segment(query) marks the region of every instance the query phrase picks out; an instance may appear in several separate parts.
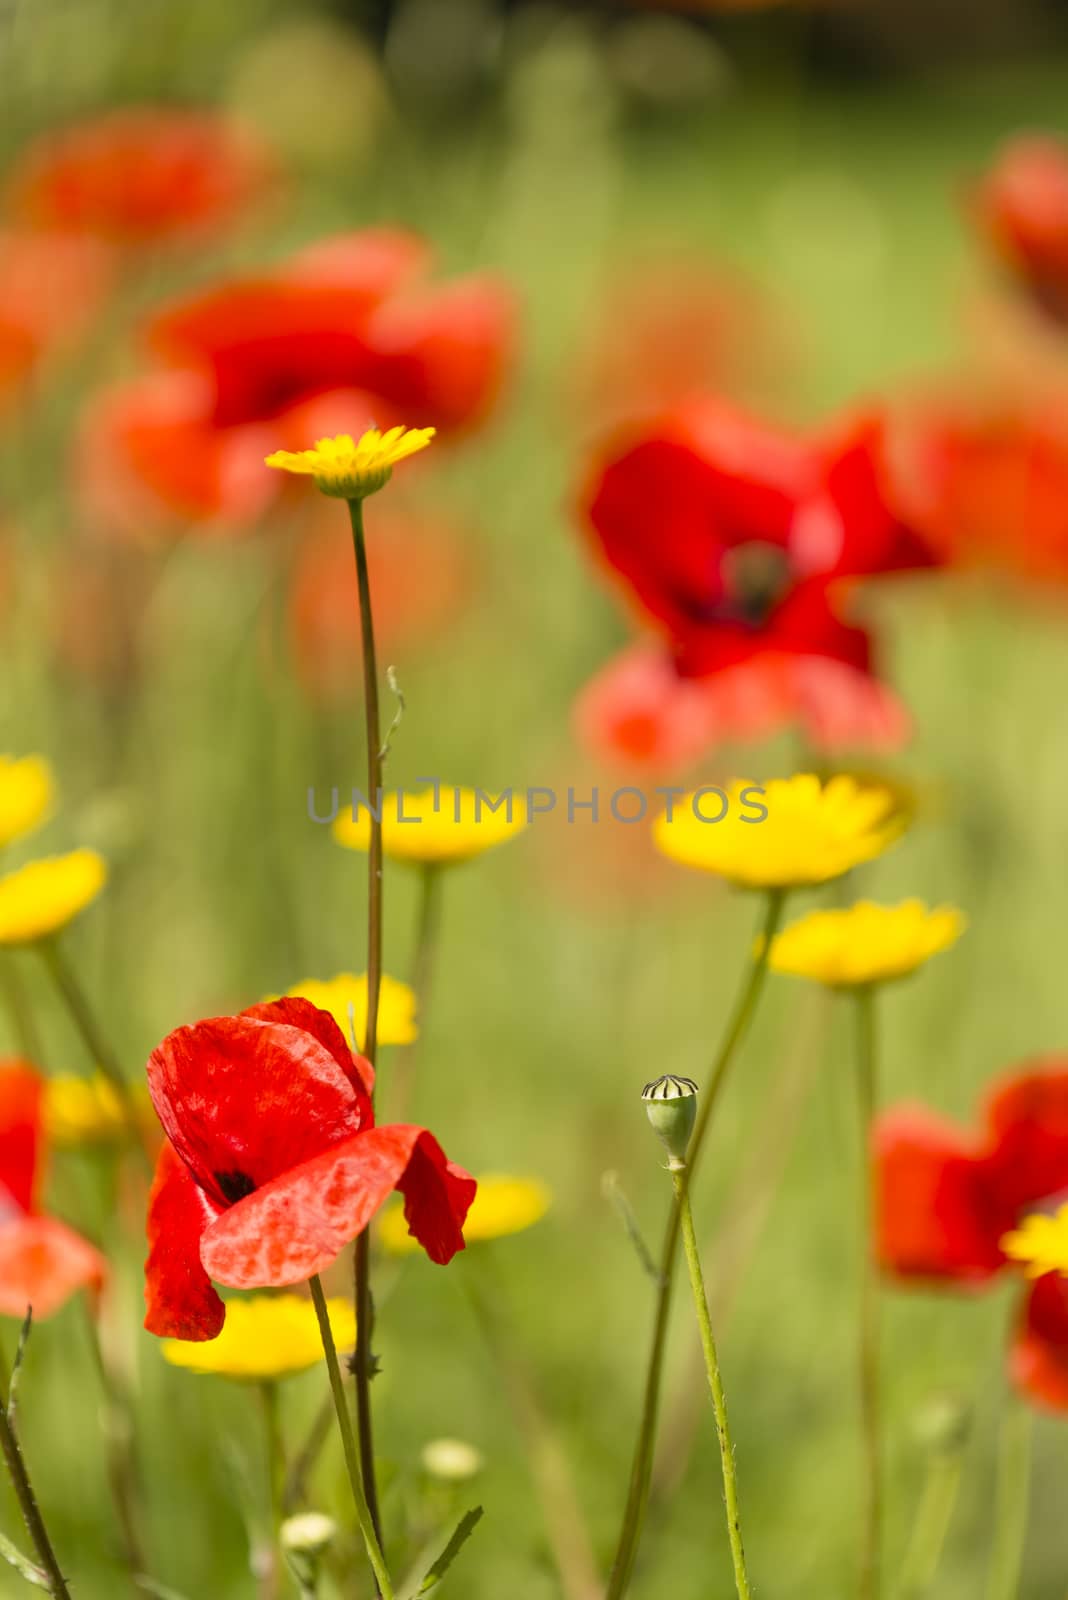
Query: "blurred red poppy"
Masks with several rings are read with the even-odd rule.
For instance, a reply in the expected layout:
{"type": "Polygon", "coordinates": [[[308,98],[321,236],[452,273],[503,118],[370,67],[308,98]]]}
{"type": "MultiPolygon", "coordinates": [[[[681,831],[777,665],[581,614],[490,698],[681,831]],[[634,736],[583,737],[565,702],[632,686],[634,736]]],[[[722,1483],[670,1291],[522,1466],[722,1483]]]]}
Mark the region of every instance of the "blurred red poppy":
{"type": "MultiPolygon", "coordinates": [[[[1003,1252],[1000,1241],[1028,1214],[1059,1209],[1068,1190],[1068,1057],[1053,1057],[1032,1063],[996,1087],[986,1100],[979,1133],[970,1136],[920,1105],[891,1108],[878,1121],[874,1148],[877,1188],[877,1251],[884,1268],[902,1279],[980,1287],[1012,1264],[1003,1252]]],[[[1009,1365],[1014,1384],[1033,1401],[1068,1410],[1068,1280],[1049,1273],[1028,1286],[1012,1344],[1009,1365]]]]}
{"type": "Polygon", "coordinates": [[[973,398],[956,393],[915,406],[904,416],[902,429],[903,489],[909,494],[913,516],[953,565],[993,568],[1039,582],[1068,583],[1068,399],[1048,393],[1035,397],[973,398]]]}
{"type": "Polygon", "coordinates": [[[1038,307],[1061,322],[1068,322],[1068,144],[1053,135],[1033,135],[1015,137],[1004,146],[993,167],[972,193],[972,213],[1000,259],[1030,293],[1038,307]]]}
{"type": "MultiPolygon", "coordinates": [[[[471,593],[475,572],[474,554],[460,530],[439,516],[399,509],[389,501],[376,511],[375,536],[367,548],[375,606],[375,641],[384,660],[425,648],[458,617],[471,593]],[[419,583],[412,583],[412,573],[419,573],[419,583]]],[[[315,699],[350,694],[361,664],[359,628],[354,619],[354,567],[350,542],[337,538],[336,509],[323,497],[312,505],[313,528],[299,540],[289,594],[289,629],[297,670],[304,687],[315,699]]]]}
{"type": "Polygon", "coordinates": [[[826,657],[769,652],[702,678],[681,676],[664,648],[637,644],[613,659],[585,686],[575,706],[575,723],[583,744],[598,755],[638,768],[667,773],[690,766],[724,743],[766,740],[787,728],[798,727],[813,750],[830,752],[851,748],[890,751],[906,743],[913,726],[908,711],[892,690],[865,671],[826,657]]]}
{"type": "Polygon", "coordinates": [[[111,262],[109,250],[94,241],[68,238],[59,235],[0,231],[0,406],[20,391],[49,355],[76,340],[88,326],[109,285],[111,262]]]}
{"type": "Polygon", "coordinates": [[[230,531],[248,526],[285,490],[285,480],[262,470],[263,457],[271,448],[300,448],[317,435],[429,419],[445,433],[482,421],[497,397],[513,344],[513,305],[505,286],[486,275],[430,287],[419,278],[427,263],[427,249],[418,237],[398,231],[371,230],[323,242],[256,278],[236,279],[174,304],[151,320],[146,337],[164,367],[100,395],[87,412],[80,450],[81,481],[89,508],[104,525],[132,531],[167,517],[230,531]]]}
{"type": "Polygon", "coordinates": [[[97,235],[123,247],[144,246],[225,228],[265,195],[276,176],[276,162],[253,132],[211,112],[137,108],[112,112],[88,122],[44,134],[24,150],[9,176],[7,205],[14,216],[31,226],[97,235]]]}
{"type": "Polygon", "coordinates": [[[99,1292],[107,1275],[107,1262],[91,1244],[60,1221],[38,1210],[44,1157],[42,1080],[33,1068],[23,1061],[10,1060],[0,1063],[0,1315],[23,1317],[31,1305],[36,1319],[53,1315],[79,1288],[99,1292]]]}
{"type": "Polygon", "coordinates": [[[753,286],[722,267],[684,258],[653,258],[613,277],[600,294],[590,337],[569,361],[567,379],[582,414],[601,428],[667,410],[712,387],[719,393],[752,393],[754,385],[774,369],[779,380],[789,356],[778,317],[753,286]]]}
{"type": "Polygon", "coordinates": [[[658,654],[638,651],[607,671],[582,701],[579,720],[600,749],[669,764],[695,758],[719,738],[760,736],[797,719],[820,744],[898,742],[908,723],[891,694],[872,680],[870,635],[844,615],[844,604],[856,580],[933,563],[933,551],[899,515],[890,488],[884,419],[879,412],[859,413],[824,437],[808,440],[758,422],[717,400],[689,401],[597,462],[583,502],[601,556],[622,580],[638,610],[664,637],[658,654]]]}
{"type": "Polygon", "coordinates": [[[179,1029],[153,1051],[148,1064],[149,1091],[167,1136],[149,1202],[145,1325],[152,1333],[193,1340],[214,1338],[225,1321],[225,1307],[210,1280],[238,1288],[292,1285],[324,1269],[364,1228],[395,1188],[404,1195],[408,1228],[434,1261],[446,1264],[464,1245],[462,1226],[477,1186],[466,1172],[449,1162],[429,1131],[408,1125],[373,1126],[370,1064],[352,1053],[332,1017],[304,1000],[287,998],[179,1029]]]}

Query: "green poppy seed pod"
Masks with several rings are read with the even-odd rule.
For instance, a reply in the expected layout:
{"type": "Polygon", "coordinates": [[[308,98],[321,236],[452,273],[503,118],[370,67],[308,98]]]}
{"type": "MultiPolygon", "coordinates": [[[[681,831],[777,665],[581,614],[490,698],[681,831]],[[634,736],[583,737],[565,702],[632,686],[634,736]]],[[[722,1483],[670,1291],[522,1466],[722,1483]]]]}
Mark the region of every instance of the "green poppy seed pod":
{"type": "Polygon", "coordinates": [[[678,1171],[685,1168],[685,1158],[695,1121],[698,1086],[692,1079],[668,1074],[645,1085],[641,1093],[650,1123],[669,1152],[668,1169],[678,1171]]]}

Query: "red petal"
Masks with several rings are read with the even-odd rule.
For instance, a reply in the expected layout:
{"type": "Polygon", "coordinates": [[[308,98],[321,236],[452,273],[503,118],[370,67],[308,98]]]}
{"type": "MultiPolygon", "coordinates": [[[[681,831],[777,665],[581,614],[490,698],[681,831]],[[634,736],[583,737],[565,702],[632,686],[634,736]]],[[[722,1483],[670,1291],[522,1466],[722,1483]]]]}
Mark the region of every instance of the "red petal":
{"type": "MultiPolygon", "coordinates": [[[[240,1015],[267,1022],[277,1022],[300,1029],[316,1038],[331,1054],[359,1095],[369,1098],[374,1086],[374,1068],[364,1057],[353,1052],[333,1016],[302,997],[284,996],[272,1001],[264,1002],[245,1009],[240,1015]]],[[[365,1116],[361,1117],[361,1126],[369,1126],[372,1114],[368,1100],[365,1116]]]]}
{"type": "Polygon", "coordinates": [[[87,1241],[62,1222],[47,1216],[19,1217],[0,1227],[0,1315],[23,1317],[29,1305],[37,1318],[48,1317],[56,1311],[78,1290],[84,1288],[99,1290],[107,1275],[107,1264],[103,1256],[87,1241]]]}
{"type": "Polygon", "coordinates": [[[500,281],[487,275],[407,294],[385,301],[372,318],[367,332],[374,360],[372,385],[389,401],[413,419],[431,417],[443,428],[455,428],[482,420],[497,399],[514,347],[515,309],[511,294],[500,281]]]}
{"type": "Polygon", "coordinates": [[[367,1094],[357,1091],[332,1052],[304,1028],[239,1016],[215,1018],[174,1031],[150,1056],[147,1071],[152,1100],[169,1139],[207,1193],[220,1204],[230,1203],[356,1133],[367,1094]]]}
{"type": "Polygon", "coordinates": [[[25,1213],[34,1209],[41,1152],[41,1107],[42,1085],[39,1075],[27,1062],[10,1060],[0,1063],[0,1223],[14,1210],[25,1213]]]}
{"type": "Polygon", "coordinates": [[[146,1329],[156,1335],[191,1340],[214,1339],[225,1321],[225,1307],[201,1265],[200,1248],[203,1231],[219,1213],[170,1146],[163,1145],[148,1206],[147,1229],[149,1252],[145,1267],[146,1329]]]}
{"type": "Polygon", "coordinates": [[[997,1086],[987,1101],[986,1118],[990,1133],[990,1164],[1001,1205],[1014,1217],[1038,1202],[1068,1195],[1068,1059],[1062,1056],[1036,1061],[1019,1074],[997,1086]]]}
{"type": "Polygon", "coordinates": [[[1037,1403],[1061,1411],[1068,1411],[1068,1281],[1056,1273],[1037,1279],[1028,1293],[1010,1350],[1009,1367],[1012,1380],[1017,1388],[1037,1403]]]}
{"type": "Polygon", "coordinates": [[[462,1225],[475,1191],[475,1181],[448,1163],[436,1141],[424,1128],[395,1124],[362,1133],[334,1149],[293,1169],[227,1210],[206,1230],[200,1250],[204,1267],[215,1280],[240,1289],[300,1283],[326,1267],[364,1228],[396,1187],[406,1194],[406,1213],[412,1230],[434,1260],[444,1264],[463,1246],[462,1225]]]}
{"type": "Polygon", "coordinates": [[[880,1261],[891,1271],[909,1277],[923,1277],[978,1282],[992,1276],[1004,1262],[998,1242],[1015,1219],[1000,1209],[991,1187],[989,1170],[972,1143],[951,1124],[920,1107],[902,1106],[882,1115],[876,1127],[874,1154],[876,1164],[877,1248],[880,1261]]]}

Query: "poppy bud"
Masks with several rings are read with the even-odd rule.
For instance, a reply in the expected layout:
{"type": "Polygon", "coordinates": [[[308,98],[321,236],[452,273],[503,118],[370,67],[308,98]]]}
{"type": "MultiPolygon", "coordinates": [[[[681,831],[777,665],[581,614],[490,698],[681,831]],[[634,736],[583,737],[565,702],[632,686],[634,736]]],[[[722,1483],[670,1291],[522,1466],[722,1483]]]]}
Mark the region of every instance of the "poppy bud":
{"type": "Polygon", "coordinates": [[[676,1171],[684,1169],[686,1153],[695,1122],[698,1085],[689,1078],[667,1074],[645,1085],[642,1093],[650,1123],[669,1152],[668,1169],[676,1171]]]}
{"type": "Polygon", "coordinates": [[[318,1582],[321,1561],[337,1537],[338,1527],[334,1519],[322,1513],[308,1512],[289,1517],[282,1523],[279,1533],[281,1546],[303,1590],[314,1593],[318,1582]]]}
{"type": "Polygon", "coordinates": [[[967,1439],[971,1423],[970,1410],[965,1401],[950,1392],[931,1396],[913,1417],[913,1433],[918,1446],[935,1454],[953,1455],[962,1449],[967,1439]]]}

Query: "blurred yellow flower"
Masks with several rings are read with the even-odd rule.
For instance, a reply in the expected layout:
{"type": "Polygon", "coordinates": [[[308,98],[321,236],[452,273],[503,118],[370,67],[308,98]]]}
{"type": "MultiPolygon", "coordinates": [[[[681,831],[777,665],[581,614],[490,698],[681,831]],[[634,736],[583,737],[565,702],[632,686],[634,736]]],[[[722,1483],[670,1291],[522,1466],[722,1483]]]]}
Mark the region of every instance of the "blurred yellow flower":
{"type": "MultiPolygon", "coordinates": [[[[499,1174],[477,1176],[477,1191],[463,1227],[464,1238],[469,1243],[487,1240],[520,1232],[538,1222],[547,1213],[553,1197],[548,1186],[538,1179],[499,1174]]],[[[385,1210],[380,1217],[379,1235],[385,1248],[394,1254],[406,1254],[418,1250],[419,1246],[409,1233],[402,1205],[398,1203],[385,1210]]]]}
{"type": "Polygon", "coordinates": [[[932,956],[954,945],[966,926],[962,913],[951,907],[928,908],[921,900],[913,899],[892,907],[861,900],[850,908],[813,911],[786,928],[772,942],[769,964],[773,971],[808,978],[832,987],[867,985],[906,977],[932,956]]]}
{"type": "MultiPolygon", "coordinates": [[[[342,973],[330,980],[305,979],[285,992],[289,996],[302,997],[333,1016],[348,1041],[350,1033],[349,1006],[353,1007],[353,1023],[357,1042],[362,1049],[366,1025],[367,1001],[367,976],[342,973]]],[[[406,984],[383,974],[381,981],[376,1041],[380,1045],[410,1045],[418,1036],[415,992],[406,984]]]]}
{"type": "MultiPolygon", "coordinates": [[[[102,1073],[96,1073],[90,1079],[62,1073],[46,1081],[45,1089],[45,1119],[49,1140],[55,1145],[65,1147],[108,1143],[125,1140],[129,1132],[128,1113],[114,1086],[102,1073]]],[[[148,1129],[155,1123],[155,1117],[146,1083],[130,1083],[128,1091],[138,1122],[148,1129]]]]}
{"type": "MultiPolygon", "coordinates": [[[[507,794],[495,797],[473,789],[438,785],[422,792],[387,792],[382,799],[383,850],[392,859],[431,865],[464,862],[518,834],[528,824],[524,799],[507,794]]],[[[364,851],[370,849],[371,817],[366,804],[360,803],[353,818],[351,810],[340,813],[332,826],[336,841],[347,848],[364,851]]]]}
{"type": "Polygon", "coordinates": [[[58,932],[95,899],[106,883],[107,869],[103,858],[94,850],[80,849],[64,855],[36,860],[0,878],[0,946],[30,943],[58,932]]]}
{"type": "Polygon", "coordinates": [[[722,791],[695,791],[678,798],[654,822],[654,842],[661,853],[685,865],[714,873],[741,887],[766,890],[787,889],[824,883],[881,854],[898,838],[905,825],[889,789],[858,784],[851,776],[834,776],[824,784],[817,776],[805,774],[756,785],[739,779],[722,791]],[[719,792],[727,802],[705,798],[719,792]],[[714,811],[724,811],[721,821],[712,820],[714,811]],[[767,814],[757,821],[759,807],[767,814]]]}
{"type": "MultiPolygon", "coordinates": [[[[306,1370],[324,1357],[313,1301],[297,1294],[257,1295],[227,1300],[225,1326],[216,1338],[201,1342],[165,1339],[160,1348],[169,1363],[195,1372],[251,1381],[273,1380],[306,1370]]],[[[340,1352],[352,1348],[355,1341],[355,1317],[349,1300],[331,1297],[326,1303],[335,1343],[340,1352]]]]}
{"type": "Polygon", "coordinates": [[[266,457],[266,466],[292,473],[313,476],[316,485],[324,494],[349,500],[362,499],[384,487],[398,462],[428,446],[437,431],[433,427],[410,430],[398,425],[383,434],[376,428],[369,429],[357,441],[348,435],[319,439],[313,448],[297,452],[280,450],[266,457]]]}
{"type": "Polygon", "coordinates": [[[8,756],[0,756],[0,848],[33,831],[48,816],[54,801],[54,785],[51,767],[44,758],[34,755],[18,759],[8,756]]]}
{"type": "Polygon", "coordinates": [[[1068,1275],[1068,1205],[1063,1205],[1053,1215],[1034,1213],[1025,1217],[1019,1228],[1004,1235],[1000,1241],[1001,1250],[1011,1259],[1023,1264],[1028,1277],[1038,1278],[1050,1272],[1068,1275]]]}

